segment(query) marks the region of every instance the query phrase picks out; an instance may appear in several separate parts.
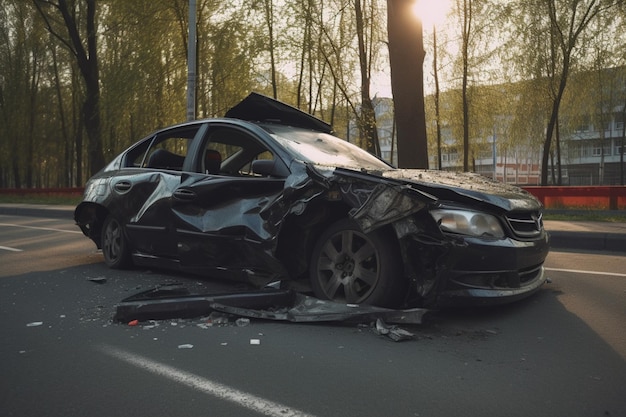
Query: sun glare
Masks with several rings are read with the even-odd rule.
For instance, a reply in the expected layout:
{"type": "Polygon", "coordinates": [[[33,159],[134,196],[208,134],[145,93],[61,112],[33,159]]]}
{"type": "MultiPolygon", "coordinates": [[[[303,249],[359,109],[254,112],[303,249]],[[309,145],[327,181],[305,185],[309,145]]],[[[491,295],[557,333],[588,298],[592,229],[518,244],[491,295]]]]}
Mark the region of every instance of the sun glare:
{"type": "Polygon", "coordinates": [[[429,29],[442,23],[451,9],[450,0],[417,0],[413,8],[415,15],[420,18],[425,29],[429,29]]]}

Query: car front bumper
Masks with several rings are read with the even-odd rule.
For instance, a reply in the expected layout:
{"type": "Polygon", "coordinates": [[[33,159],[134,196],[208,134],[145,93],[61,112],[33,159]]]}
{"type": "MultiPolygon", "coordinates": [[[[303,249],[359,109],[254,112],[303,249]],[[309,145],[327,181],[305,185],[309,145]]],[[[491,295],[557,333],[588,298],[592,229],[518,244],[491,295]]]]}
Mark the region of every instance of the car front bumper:
{"type": "Polygon", "coordinates": [[[473,287],[445,289],[439,294],[437,305],[442,306],[485,305],[491,305],[504,304],[520,300],[533,294],[539,290],[543,284],[547,283],[547,276],[542,265],[538,269],[534,279],[517,288],[511,288],[495,287],[491,288],[473,287]]]}
{"type": "Polygon", "coordinates": [[[473,305],[489,305],[509,303],[529,296],[538,291],[547,280],[543,264],[549,250],[549,236],[545,231],[535,239],[523,241],[510,238],[502,239],[485,239],[446,235],[450,240],[436,251],[437,257],[435,277],[432,287],[434,293],[428,298],[438,307],[473,305]]]}

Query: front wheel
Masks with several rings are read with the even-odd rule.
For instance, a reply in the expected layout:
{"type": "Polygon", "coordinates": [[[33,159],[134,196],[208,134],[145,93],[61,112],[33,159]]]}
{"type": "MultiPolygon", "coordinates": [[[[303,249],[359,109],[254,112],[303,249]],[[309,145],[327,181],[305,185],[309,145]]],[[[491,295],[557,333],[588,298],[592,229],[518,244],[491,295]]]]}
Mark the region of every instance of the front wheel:
{"type": "Polygon", "coordinates": [[[392,235],[381,229],[365,234],[354,221],[347,219],[335,223],[322,233],[313,251],[310,266],[310,278],[313,291],[318,298],[354,304],[366,304],[390,307],[398,307],[405,297],[407,288],[406,281],[403,277],[399,248],[392,235]]]}
{"type": "Polygon", "coordinates": [[[122,227],[118,220],[112,216],[108,216],[103,225],[101,245],[105,263],[111,268],[116,269],[122,269],[131,266],[131,255],[128,242],[124,235],[122,227]]]}

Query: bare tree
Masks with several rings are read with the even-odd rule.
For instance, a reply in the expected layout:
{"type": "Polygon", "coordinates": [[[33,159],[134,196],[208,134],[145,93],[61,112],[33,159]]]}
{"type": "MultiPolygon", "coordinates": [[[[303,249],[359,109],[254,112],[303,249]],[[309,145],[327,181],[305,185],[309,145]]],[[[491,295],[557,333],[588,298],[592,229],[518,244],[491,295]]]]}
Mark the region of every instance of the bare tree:
{"type": "MultiPolygon", "coordinates": [[[[547,185],[549,161],[553,138],[557,128],[560,107],[569,77],[573,59],[577,50],[579,38],[591,21],[602,11],[613,6],[615,1],[599,0],[540,0],[537,5],[539,10],[545,10],[549,19],[549,29],[551,57],[550,64],[548,68],[552,98],[552,103],[546,131],[546,135],[543,147],[541,174],[541,185],[547,185]]],[[[535,8],[531,13],[538,13],[535,8]]],[[[557,163],[560,167],[560,159],[557,163]]]]}
{"type": "Polygon", "coordinates": [[[469,171],[469,113],[468,90],[470,36],[472,31],[473,17],[473,0],[463,0],[463,6],[458,8],[462,18],[462,43],[461,48],[462,70],[462,109],[463,131],[463,171],[469,171]]]}
{"type": "Polygon", "coordinates": [[[370,26],[365,24],[365,14],[362,6],[362,2],[366,4],[363,0],[354,0],[354,6],[356,22],[356,31],[358,43],[358,53],[360,66],[361,82],[361,107],[360,116],[358,119],[359,128],[366,150],[371,153],[380,156],[380,148],[375,113],[370,92],[372,57],[372,51],[374,39],[373,31],[374,11],[372,2],[370,5],[370,26]]]}
{"type": "Polygon", "coordinates": [[[376,56],[376,45],[380,43],[380,32],[376,24],[380,11],[376,6],[375,1],[351,0],[345,3],[345,7],[340,7],[334,19],[324,20],[321,14],[317,16],[321,40],[319,48],[319,53],[325,64],[323,70],[329,72],[332,83],[332,96],[333,107],[337,102],[337,91],[339,91],[348,108],[351,110],[359,132],[357,144],[373,154],[380,155],[380,150],[376,120],[370,89],[372,67],[376,56]],[[358,68],[360,76],[359,94],[360,100],[355,99],[353,77],[353,62],[345,51],[355,47],[357,50],[358,68]]]}
{"type": "Polygon", "coordinates": [[[49,32],[71,51],[75,58],[85,84],[85,97],[82,108],[82,115],[88,138],[88,156],[90,172],[94,174],[104,166],[104,159],[101,136],[100,115],[100,96],[99,71],[97,49],[96,0],[84,0],[85,5],[84,16],[86,26],[83,31],[79,26],[81,21],[78,16],[82,10],[77,2],[72,2],[72,9],[66,0],[34,0],[36,6],[46,25],[49,32]],[[60,17],[65,29],[65,33],[61,33],[60,26],[54,22],[60,17]],[[86,33],[86,40],[81,37],[81,33],[86,33]]]}
{"type": "Polygon", "coordinates": [[[277,100],[277,91],[276,48],[274,24],[275,17],[274,14],[274,4],[273,0],[263,0],[262,3],[263,10],[268,33],[268,43],[267,47],[270,55],[270,75],[273,98],[277,100]]]}
{"type": "Polygon", "coordinates": [[[442,134],[441,129],[440,97],[440,90],[438,64],[438,58],[436,29],[433,25],[433,72],[435,87],[434,99],[435,113],[436,134],[437,156],[437,169],[442,170],[442,151],[441,138],[442,134]]]}

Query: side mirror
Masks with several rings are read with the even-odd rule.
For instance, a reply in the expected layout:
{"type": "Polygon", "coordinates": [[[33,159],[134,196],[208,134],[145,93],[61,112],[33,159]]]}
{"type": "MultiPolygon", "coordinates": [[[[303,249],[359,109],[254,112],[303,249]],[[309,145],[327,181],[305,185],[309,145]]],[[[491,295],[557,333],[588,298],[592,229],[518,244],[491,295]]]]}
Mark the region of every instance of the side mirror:
{"type": "Polygon", "coordinates": [[[252,163],[252,172],[257,175],[264,176],[270,176],[274,175],[275,160],[263,159],[265,160],[254,160],[252,163]]]}

